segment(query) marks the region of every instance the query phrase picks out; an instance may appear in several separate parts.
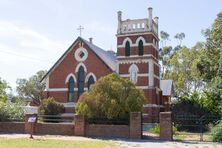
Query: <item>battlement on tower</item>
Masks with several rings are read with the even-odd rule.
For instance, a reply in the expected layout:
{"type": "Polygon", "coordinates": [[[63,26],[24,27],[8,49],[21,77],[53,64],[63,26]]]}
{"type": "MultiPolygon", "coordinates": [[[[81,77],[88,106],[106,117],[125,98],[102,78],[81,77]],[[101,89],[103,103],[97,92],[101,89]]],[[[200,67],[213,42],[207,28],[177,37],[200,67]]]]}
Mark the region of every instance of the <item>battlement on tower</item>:
{"type": "Polygon", "coordinates": [[[131,20],[131,19],[122,20],[122,12],[120,11],[118,11],[118,26],[117,35],[128,34],[135,33],[148,32],[152,32],[158,36],[158,17],[152,18],[152,8],[148,8],[148,18],[140,19],[135,19],[131,20]]]}

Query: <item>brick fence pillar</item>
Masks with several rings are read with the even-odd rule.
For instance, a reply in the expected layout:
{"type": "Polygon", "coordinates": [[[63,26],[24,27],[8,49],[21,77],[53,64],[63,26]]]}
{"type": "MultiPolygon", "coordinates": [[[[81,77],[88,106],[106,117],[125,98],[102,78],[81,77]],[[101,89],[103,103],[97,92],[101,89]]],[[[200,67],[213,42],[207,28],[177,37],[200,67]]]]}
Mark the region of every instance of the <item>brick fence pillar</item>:
{"type": "Polygon", "coordinates": [[[141,112],[133,112],[131,113],[130,114],[130,133],[129,137],[132,139],[141,139],[142,135],[142,119],[141,115],[142,116],[141,112]]]}
{"type": "Polygon", "coordinates": [[[169,141],[173,140],[173,136],[172,125],[172,113],[170,112],[160,112],[160,139],[163,140],[169,140],[169,141]]]}
{"type": "Polygon", "coordinates": [[[75,115],[74,124],[75,122],[74,132],[76,136],[85,136],[85,127],[86,129],[85,124],[85,118],[84,117],[79,115],[75,115]]]}

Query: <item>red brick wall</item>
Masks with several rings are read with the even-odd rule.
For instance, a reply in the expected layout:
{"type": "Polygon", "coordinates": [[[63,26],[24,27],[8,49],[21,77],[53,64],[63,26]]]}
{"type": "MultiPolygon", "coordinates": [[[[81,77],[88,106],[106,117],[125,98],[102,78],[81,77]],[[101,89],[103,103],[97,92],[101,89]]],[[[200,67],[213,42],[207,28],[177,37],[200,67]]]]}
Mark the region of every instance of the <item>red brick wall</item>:
{"type": "MultiPolygon", "coordinates": [[[[129,74],[129,67],[133,64],[119,64],[119,74],[129,74]]],[[[139,70],[138,74],[139,72],[139,74],[142,73],[148,73],[149,72],[148,69],[148,63],[138,63],[140,64],[136,64],[139,70]]]]}
{"type": "MultiPolygon", "coordinates": [[[[65,84],[66,77],[71,73],[73,73],[78,81],[78,75],[79,74],[75,73],[75,69],[79,62],[75,60],[74,55],[75,52],[79,47],[78,43],[77,43],[58,66],[54,69],[54,71],[50,74],[49,79],[49,88],[67,88],[67,84],[65,84]]],[[[87,69],[87,72],[85,72],[85,76],[90,72],[94,73],[97,79],[97,80],[101,77],[106,75],[112,72],[93,52],[91,49],[87,48],[88,47],[84,45],[84,47],[88,52],[88,58],[83,62],[87,69]]],[[[55,98],[55,100],[59,101],[60,102],[67,102],[67,92],[63,92],[65,91],[61,92],[48,92],[48,96],[51,96],[55,98]]],[[[77,98],[77,91],[75,91],[74,94],[75,94],[75,98],[77,98]]],[[[77,88],[77,82],[75,82],[75,88],[77,88]]],[[[87,84],[85,84],[85,87],[87,87],[87,84]]]]}
{"type": "Polygon", "coordinates": [[[117,37],[117,45],[122,45],[125,38],[127,38],[127,37],[131,39],[133,44],[135,44],[138,37],[139,39],[140,36],[143,37],[145,39],[146,43],[153,43],[153,39],[155,38],[154,35],[150,34],[145,34],[147,35],[139,35],[127,36],[121,36],[117,37]]]}
{"type": "MultiPolygon", "coordinates": [[[[150,45],[146,46],[144,44],[144,54],[151,54],[156,58],[158,58],[158,53],[154,47],[150,45]]],[[[138,55],[139,54],[138,49],[138,47],[130,47],[130,55],[138,55]]],[[[119,48],[118,47],[117,54],[119,56],[125,56],[125,48],[123,47],[119,48]]]]}
{"type": "Polygon", "coordinates": [[[25,122],[0,122],[0,133],[25,133],[25,122]]]}
{"type": "Polygon", "coordinates": [[[103,137],[108,137],[125,138],[129,138],[129,126],[127,125],[113,125],[97,124],[90,124],[86,125],[86,136],[90,136],[103,137]]]}
{"type": "Polygon", "coordinates": [[[74,135],[74,124],[72,123],[37,123],[36,125],[34,134],[41,134],[56,135],[74,135]]]}

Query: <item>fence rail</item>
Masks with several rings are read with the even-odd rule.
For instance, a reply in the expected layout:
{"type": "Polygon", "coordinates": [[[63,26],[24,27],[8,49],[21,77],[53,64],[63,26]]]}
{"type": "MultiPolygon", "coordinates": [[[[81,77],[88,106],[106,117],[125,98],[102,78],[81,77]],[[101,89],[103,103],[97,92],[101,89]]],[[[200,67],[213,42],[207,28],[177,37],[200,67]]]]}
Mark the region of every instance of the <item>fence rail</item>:
{"type": "Polygon", "coordinates": [[[58,123],[62,122],[63,123],[65,122],[70,123],[74,122],[74,115],[39,115],[37,116],[38,122],[47,122],[58,123]]]}

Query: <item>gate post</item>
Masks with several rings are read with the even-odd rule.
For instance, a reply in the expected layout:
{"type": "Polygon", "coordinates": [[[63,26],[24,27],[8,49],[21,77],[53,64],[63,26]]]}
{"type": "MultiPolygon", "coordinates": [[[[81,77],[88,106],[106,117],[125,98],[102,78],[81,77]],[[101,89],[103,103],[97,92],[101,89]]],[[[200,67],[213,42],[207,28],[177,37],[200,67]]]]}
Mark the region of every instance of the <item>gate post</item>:
{"type": "Polygon", "coordinates": [[[170,112],[160,112],[160,117],[159,115],[160,119],[160,139],[163,140],[167,140],[172,141],[173,139],[172,123],[172,113],[170,112]]]}
{"type": "Polygon", "coordinates": [[[74,134],[77,136],[85,136],[85,127],[86,129],[85,124],[85,118],[83,116],[79,115],[75,115],[74,124],[75,122],[74,129],[74,134]]]}
{"type": "Polygon", "coordinates": [[[142,135],[142,116],[141,112],[131,112],[130,115],[130,126],[129,137],[132,139],[141,139],[142,135]]]}

